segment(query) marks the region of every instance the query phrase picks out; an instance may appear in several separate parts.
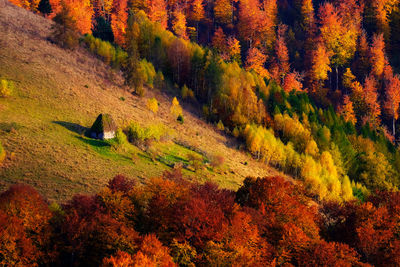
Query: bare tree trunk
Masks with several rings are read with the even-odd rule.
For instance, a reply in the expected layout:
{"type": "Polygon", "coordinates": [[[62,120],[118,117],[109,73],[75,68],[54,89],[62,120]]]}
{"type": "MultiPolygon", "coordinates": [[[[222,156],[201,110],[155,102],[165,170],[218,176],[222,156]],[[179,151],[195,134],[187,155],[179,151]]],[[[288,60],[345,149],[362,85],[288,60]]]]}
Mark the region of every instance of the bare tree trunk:
{"type": "Polygon", "coordinates": [[[395,118],[394,115],[392,120],[393,132],[393,136],[395,139],[395,133],[396,135],[395,130],[395,118]]]}
{"type": "Polygon", "coordinates": [[[338,68],[336,65],[336,90],[338,90],[338,68]]]}

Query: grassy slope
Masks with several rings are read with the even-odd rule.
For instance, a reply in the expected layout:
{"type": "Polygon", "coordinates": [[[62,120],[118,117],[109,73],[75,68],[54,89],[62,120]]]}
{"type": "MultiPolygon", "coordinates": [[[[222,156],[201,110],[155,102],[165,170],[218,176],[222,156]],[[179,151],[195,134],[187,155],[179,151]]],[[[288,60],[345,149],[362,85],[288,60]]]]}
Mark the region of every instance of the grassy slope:
{"type": "MultiPolygon", "coordinates": [[[[161,162],[153,162],[136,148],[132,147],[138,154],[133,161],[129,153],[114,153],[106,143],[84,138],[81,134],[83,127],[90,127],[99,113],[111,113],[119,125],[132,119],[144,124],[162,122],[175,130],[178,134],[178,139],[211,155],[218,153],[224,155],[226,162],[225,171],[218,173],[204,170],[195,176],[202,181],[210,179],[227,188],[236,188],[247,175],[262,176],[276,171],[267,168],[252,160],[243,153],[233,148],[237,146],[234,140],[220,134],[213,128],[186,110],[184,125],[179,125],[169,115],[169,104],[171,99],[159,92],[148,91],[145,97],[141,99],[133,96],[125,90],[120,73],[116,73],[82,49],[74,51],[65,51],[45,40],[50,33],[51,21],[6,3],[0,5],[0,77],[15,81],[16,89],[12,97],[0,100],[0,128],[6,129],[9,123],[17,123],[18,129],[10,132],[0,131],[0,139],[9,155],[0,170],[0,190],[6,188],[10,183],[23,182],[33,185],[51,200],[63,200],[75,193],[95,192],[116,174],[120,173],[143,180],[147,177],[156,176],[169,167],[161,162]],[[146,109],[147,98],[155,96],[161,103],[159,114],[155,116],[146,109]],[[127,99],[122,102],[121,97],[127,99]],[[246,160],[249,164],[243,165],[246,160]]],[[[171,147],[160,145],[160,151],[172,158],[184,157],[189,150],[171,143],[171,147]]],[[[184,171],[187,176],[195,177],[194,172],[184,171]]]]}

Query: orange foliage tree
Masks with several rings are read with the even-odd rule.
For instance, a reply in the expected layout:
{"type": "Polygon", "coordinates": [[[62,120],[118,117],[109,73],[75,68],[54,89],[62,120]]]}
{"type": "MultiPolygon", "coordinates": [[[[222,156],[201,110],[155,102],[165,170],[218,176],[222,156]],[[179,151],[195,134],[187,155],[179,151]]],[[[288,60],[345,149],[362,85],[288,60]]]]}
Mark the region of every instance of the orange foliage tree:
{"type": "Polygon", "coordinates": [[[265,61],[266,63],[267,56],[263,54],[260,50],[254,47],[249,49],[248,54],[246,60],[246,69],[249,70],[253,70],[258,74],[263,77],[267,77],[269,76],[268,72],[264,67],[265,61]]]}
{"type": "Polygon", "coordinates": [[[32,257],[34,254],[39,263],[41,259],[44,262],[51,260],[50,255],[46,254],[46,247],[49,245],[51,232],[50,227],[50,221],[52,214],[49,209],[48,205],[38,192],[30,186],[16,184],[10,187],[11,188],[0,195],[0,211],[7,215],[9,221],[16,221],[15,229],[9,228],[5,230],[20,231],[22,226],[26,234],[21,236],[22,242],[26,242],[22,246],[30,246],[29,242],[26,238],[30,239],[35,246],[27,249],[31,250],[32,257]]]}
{"type": "MultiPolygon", "coordinates": [[[[228,49],[227,50],[226,38],[227,38],[223,31],[224,30],[220,27],[218,27],[213,36],[212,41],[213,48],[216,49],[217,52],[222,54],[224,55],[228,49]]],[[[221,56],[225,59],[227,57],[225,56],[221,56]]]]}
{"type": "Polygon", "coordinates": [[[354,111],[353,104],[348,95],[345,95],[343,98],[343,103],[339,109],[340,114],[341,114],[346,122],[350,122],[354,124],[356,124],[357,120],[354,111]]]}
{"type": "Polygon", "coordinates": [[[91,33],[92,23],[92,19],[94,12],[93,7],[90,1],[91,0],[65,0],[64,2],[68,9],[69,9],[71,17],[75,20],[77,29],[81,34],[91,33]]]}
{"type": "Polygon", "coordinates": [[[370,63],[372,67],[372,71],[375,76],[376,74],[376,77],[380,78],[383,72],[385,64],[385,44],[383,36],[383,34],[378,34],[380,35],[374,35],[372,39],[372,44],[370,50],[370,63]]]}
{"type": "Polygon", "coordinates": [[[365,80],[364,84],[363,97],[366,104],[368,110],[365,118],[371,125],[375,127],[379,126],[380,122],[381,109],[378,100],[377,83],[375,79],[372,75],[369,75],[365,80]]]}
{"type": "Polygon", "coordinates": [[[275,49],[277,64],[279,71],[278,73],[279,75],[278,79],[283,81],[290,68],[289,61],[288,49],[287,48],[285,38],[285,34],[287,30],[287,26],[281,23],[278,27],[278,31],[277,38],[275,44],[275,49]]]}
{"type": "Polygon", "coordinates": [[[336,90],[338,90],[339,83],[338,72],[338,67],[344,65],[354,55],[356,48],[356,43],[359,32],[358,27],[353,24],[352,21],[347,21],[339,11],[330,3],[327,2],[320,6],[319,13],[321,27],[320,28],[320,38],[324,43],[327,50],[332,53],[331,61],[330,62],[335,67],[336,75],[336,90]]]}
{"type": "Polygon", "coordinates": [[[149,4],[149,10],[148,15],[151,20],[151,21],[160,23],[163,29],[167,29],[168,17],[167,8],[167,4],[165,0],[151,0],[149,4]]]}
{"type": "Polygon", "coordinates": [[[214,12],[216,21],[220,24],[225,25],[231,24],[233,21],[233,11],[234,7],[233,6],[233,2],[230,0],[216,0],[214,6],[214,12]]]}
{"type": "Polygon", "coordinates": [[[400,94],[400,76],[398,75],[394,75],[396,76],[391,77],[389,81],[388,85],[386,89],[386,97],[385,106],[389,113],[392,118],[392,128],[393,126],[392,133],[394,137],[395,135],[395,122],[398,118],[399,114],[400,94]]]}
{"type": "Polygon", "coordinates": [[[23,222],[15,216],[10,216],[1,210],[0,211],[0,264],[4,266],[38,266],[37,262],[39,257],[38,249],[35,247],[33,242],[27,235],[25,227],[23,226],[23,222]]]}
{"type": "Polygon", "coordinates": [[[239,3],[239,17],[238,30],[240,35],[244,40],[248,41],[251,47],[256,46],[254,47],[262,46],[268,50],[272,48],[272,45],[275,39],[275,32],[274,28],[276,25],[276,17],[277,7],[276,0],[270,0],[264,1],[264,6],[262,6],[258,0],[241,0],[239,3]]]}
{"type": "Polygon", "coordinates": [[[328,74],[331,70],[330,63],[330,53],[328,53],[323,43],[318,43],[315,50],[313,51],[312,56],[312,67],[311,71],[312,73],[311,75],[314,81],[324,81],[328,78],[328,74]]]}
{"type": "Polygon", "coordinates": [[[114,0],[113,2],[113,6],[111,14],[111,25],[114,36],[115,43],[116,43],[120,46],[124,47],[126,42],[125,39],[128,17],[128,4],[127,0],[114,0]]]}
{"type": "Polygon", "coordinates": [[[173,14],[172,27],[173,32],[179,37],[184,39],[188,39],[187,33],[186,22],[186,17],[182,10],[175,10],[173,14]]]}
{"type": "Polygon", "coordinates": [[[290,92],[293,90],[297,91],[301,91],[302,89],[301,77],[299,73],[297,72],[291,72],[284,77],[283,88],[286,92],[290,92]]]}

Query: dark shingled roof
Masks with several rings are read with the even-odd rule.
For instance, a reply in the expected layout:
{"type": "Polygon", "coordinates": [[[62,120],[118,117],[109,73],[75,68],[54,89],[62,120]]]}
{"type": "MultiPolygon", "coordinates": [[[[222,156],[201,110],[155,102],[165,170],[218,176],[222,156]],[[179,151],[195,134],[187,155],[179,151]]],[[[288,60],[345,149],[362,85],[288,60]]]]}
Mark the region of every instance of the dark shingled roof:
{"type": "Polygon", "coordinates": [[[90,132],[98,134],[101,133],[105,132],[116,131],[117,129],[117,127],[115,123],[110,114],[100,114],[92,126],[90,130],[90,132]]]}

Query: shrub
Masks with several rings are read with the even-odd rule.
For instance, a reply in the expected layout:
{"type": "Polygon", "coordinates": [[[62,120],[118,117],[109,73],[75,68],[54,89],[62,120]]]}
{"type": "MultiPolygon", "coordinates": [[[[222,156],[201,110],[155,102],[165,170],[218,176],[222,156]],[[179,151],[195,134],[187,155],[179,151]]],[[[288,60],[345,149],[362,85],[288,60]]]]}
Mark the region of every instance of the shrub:
{"type": "Polygon", "coordinates": [[[224,164],[225,160],[225,158],[221,155],[214,155],[211,157],[211,161],[210,164],[213,168],[217,168],[222,166],[224,164]]]}
{"type": "Polygon", "coordinates": [[[240,133],[239,129],[236,127],[235,127],[232,132],[232,135],[237,138],[239,137],[240,133]]]}
{"type": "Polygon", "coordinates": [[[187,156],[190,166],[192,166],[195,171],[196,171],[202,168],[203,166],[203,157],[200,155],[196,153],[189,153],[187,156]]]}
{"type": "Polygon", "coordinates": [[[219,120],[219,122],[217,124],[217,129],[223,131],[224,130],[224,126],[221,120],[219,120]]]}
{"type": "Polygon", "coordinates": [[[118,128],[116,132],[115,137],[114,139],[117,144],[119,145],[123,145],[127,143],[127,137],[124,133],[121,128],[118,128]]]}
{"type": "Polygon", "coordinates": [[[182,112],[182,108],[179,103],[179,102],[175,96],[172,101],[170,109],[170,113],[175,117],[173,118],[178,118],[179,115],[183,115],[182,112]]]}
{"type": "Polygon", "coordinates": [[[148,100],[147,105],[148,109],[154,113],[155,115],[158,111],[159,105],[158,101],[154,98],[152,98],[148,100]]]}
{"type": "Polygon", "coordinates": [[[186,86],[186,84],[182,87],[181,91],[181,95],[183,99],[185,99],[189,98],[193,100],[195,99],[194,92],[186,86]]]}
{"type": "Polygon", "coordinates": [[[14,89],[14,85],[12,81],[9,81],[5,79],[1,79],[0,84],[0,97],[6,97],[11,96],[12,93],[14,89]]]}
{"type": "Polygon", "coordinates": [[[99,55],[106,64],[110,64],[115,57],[115,49],[110,43],[101,41],[98,38],[99,42],[96,53],[99,55]]]}
{"type": "Polygon", "coordinates": [[[155,140],[155,141],[159,141],[164,138],[167,138],[171,133],[171,132],[167,127],[162,124],[159,124],[151,125],[148,127],[143,127],[139,125],[139,124],[135,122],[131,122],[126,128],[124,131],[126,134],[129,141],[130,142],[137,144],[144,144],[144,142],[147,142],[155,140]]]}

